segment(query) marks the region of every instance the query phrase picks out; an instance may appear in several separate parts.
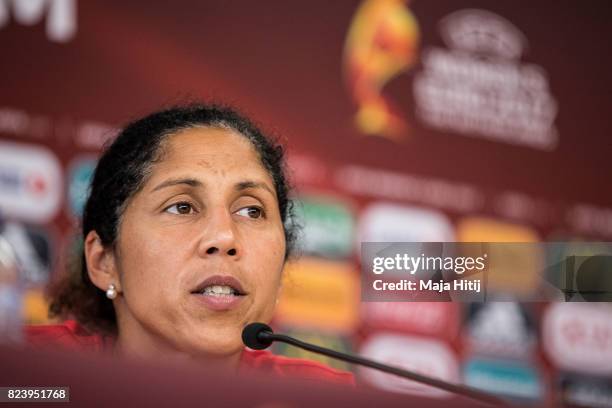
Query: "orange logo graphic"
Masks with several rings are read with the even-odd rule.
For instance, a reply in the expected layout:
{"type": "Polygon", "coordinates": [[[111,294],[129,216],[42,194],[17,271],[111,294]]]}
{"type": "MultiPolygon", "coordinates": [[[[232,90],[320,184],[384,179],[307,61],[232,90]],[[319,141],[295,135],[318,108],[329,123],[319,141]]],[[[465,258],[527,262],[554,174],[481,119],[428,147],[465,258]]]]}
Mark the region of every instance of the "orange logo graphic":
{"type": "Polygon", "coordinates": [[[405,3],[409,0],[366,0],[359,7],[352,21],[346,40],[344,55],[344,65],[345,77],[352,96],[358,107],[355,119],[358,129],[365,134],[380,136],[396,140],[402,139],[408,131],[408,127],[399,110],[382,92],[385,85],[392,79],[411,68],[416,61],[419,31],[417,22],[405,3]]]}

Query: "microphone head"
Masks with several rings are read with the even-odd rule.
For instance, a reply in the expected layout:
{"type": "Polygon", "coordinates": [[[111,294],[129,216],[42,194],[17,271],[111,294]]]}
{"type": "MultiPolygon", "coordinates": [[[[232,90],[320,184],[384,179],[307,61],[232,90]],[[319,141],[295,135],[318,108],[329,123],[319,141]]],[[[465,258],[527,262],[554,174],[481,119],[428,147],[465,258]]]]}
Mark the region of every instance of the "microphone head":
{"type": "Polygon", "coordinates": [[[256,350],[260,350],[264,349],[268,347],[272,344],[273,340],[269,338],[259,335],[265,333],[272,334],[273,332],[271,328],[267,325],[263,323],[251,323],[244,327],[242,334],[242,340],[245,345],[250,348],[256,350]]]}

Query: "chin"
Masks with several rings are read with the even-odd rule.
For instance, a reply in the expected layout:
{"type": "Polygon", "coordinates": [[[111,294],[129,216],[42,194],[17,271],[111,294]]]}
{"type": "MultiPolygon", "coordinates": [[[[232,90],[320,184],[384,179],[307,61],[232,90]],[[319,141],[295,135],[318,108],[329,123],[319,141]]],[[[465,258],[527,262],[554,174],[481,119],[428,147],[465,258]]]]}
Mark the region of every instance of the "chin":
{"type": "Polygon", "coordinates": [[[190,347],[195,353],[204,355],[223,356],[235,354],[242,351],[244,347],[241,338],[241,330],[230,328],[224,330],[220,330],[217,328],[209,328],[195,339],[189,339],[190,347]]]}

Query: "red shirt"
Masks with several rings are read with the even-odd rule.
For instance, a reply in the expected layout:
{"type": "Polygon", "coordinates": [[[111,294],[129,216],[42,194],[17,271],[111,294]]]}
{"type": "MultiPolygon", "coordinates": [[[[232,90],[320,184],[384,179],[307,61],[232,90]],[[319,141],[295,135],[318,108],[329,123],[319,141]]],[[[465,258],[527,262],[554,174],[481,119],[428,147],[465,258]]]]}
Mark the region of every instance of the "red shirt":
{"type": "MultiPolygon", "coordinates": [[[[245,371],[252,369],[261,370],[282,377],[288,377],[323,381],[351,385],[355,385],[354,376],[350,373],[336,370],[314,361],[277,356],[268,351],[262,350],[253,350],[245,348],[241,355],[240,370],[245,371]]],[[[26,344],[36,347],[43,346],[57,346],[76,350],[100,352],[111,347],[113,343],[112,339],[89,333],[75,321],[69,320],[61,324],[55,325],[46,325],[26,326],[25,335],[26,344]]]]}

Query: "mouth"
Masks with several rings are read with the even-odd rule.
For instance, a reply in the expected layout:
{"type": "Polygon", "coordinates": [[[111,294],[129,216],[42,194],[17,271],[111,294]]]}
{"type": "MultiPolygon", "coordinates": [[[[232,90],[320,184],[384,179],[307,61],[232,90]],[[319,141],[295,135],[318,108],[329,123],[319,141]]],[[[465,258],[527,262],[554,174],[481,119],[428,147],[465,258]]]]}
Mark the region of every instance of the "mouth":
{"type": "Polygon", "coordinates": [[[216,275],[206,279],[199,284],[191,293],[197,295],[218,298],[229,298],[246,296],[248,293],[243,288],[240,282],[235,278],[231,276],[224,276],[216,275]]]}

